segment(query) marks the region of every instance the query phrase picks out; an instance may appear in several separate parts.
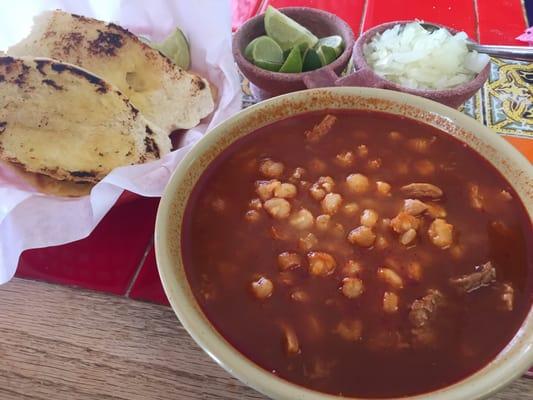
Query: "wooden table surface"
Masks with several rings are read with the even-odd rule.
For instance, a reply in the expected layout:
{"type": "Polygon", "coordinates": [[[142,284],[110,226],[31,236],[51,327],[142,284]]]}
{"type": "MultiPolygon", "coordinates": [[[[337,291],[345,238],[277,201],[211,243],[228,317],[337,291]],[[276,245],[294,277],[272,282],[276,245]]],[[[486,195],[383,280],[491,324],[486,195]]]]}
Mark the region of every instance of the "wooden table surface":
{"type": "MultiPolygon", "coordinates": [[[[0,400],[38,399],[71,400],[84,399],[112,400],[163,399],[265,399],[263,396],[234,379],[206,355],[193,341],[181,326],[170,308],[103,294],[19,279],[0,287],[0,400]]],[[[533,380],[521,378],[490,399],[508,400],[533,399],[533,380]]]]}

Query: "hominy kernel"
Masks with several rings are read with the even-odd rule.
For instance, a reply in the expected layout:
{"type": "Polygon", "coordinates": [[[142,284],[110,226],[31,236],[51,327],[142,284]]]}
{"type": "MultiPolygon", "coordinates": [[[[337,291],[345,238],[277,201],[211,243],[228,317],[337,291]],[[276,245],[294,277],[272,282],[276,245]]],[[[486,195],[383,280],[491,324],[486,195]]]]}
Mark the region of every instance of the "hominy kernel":
{"type": "Polygon", "coordinates": [[[378,220],[379,216],[375,210],[369,209],[365,209],[362,213],[360,219],[361,226],[362,225],[372,228],[371,227],[375,226],[378,220]]]}
{"type": "Polygon", "coordinates": [[[314,224],[314,217],[310,211],[304,208],[303,208],[296,212],[292,214],[289,219],[289,223],[294,227],[298,229],[303,230],[310,229],[314,224]]]}
{"type": "Polygon", "coordinates": [[[338,212],[342,202],[342,197],[340,194],[334,193],[328,193],[324,198],[321,203],[322,209],[325,213],[332,215],[338,212]]]}
{"type": "Polygon", "coordinates": [[[370,227],[363,226],[359,226],[351,231],[348,235],[348,240],[350,243],[358,245],[362,247],[368,247],[372,246],[376,238],[376,236],[370,227]]]}
{"type": "Polygon", "coordinates": [[[342,282],[341,291],[344,296],[350,299],[353,299],[358,297],[363,293],[364,289],[362,280],[358,278],[350,277],[345,277],[342,282]]]}
{"type": "Polygon", "coordinates": [[[270,159],[266,159],[261,162],[259,168],[260,172],[267,178],[278,178],[282,176],[284,170],[284,166],[281,162],[277,162],[270,159]]]}
{"type": "Polygon", "coordinates": [[[356,174],[351,174],[346,178],[346,182],[349,189],[354,192],[357,193],[362,193],[366,192],[369,188],[369,181],[367,177],[361,174],[355,173],[356,174]]]}
{"type": "Polygon", "coordinates": [[[397,294],[393,292],[385,292],[383,298],[383,310],[387,313],[394,313],[398,311],[398,307],[399,301],[397,294]]]}
{"type": "Polygon", "coordinates": [[[252,282],[251,287],[254,294],[258,299],[265,299],[271,296],[273,292],[274,287],[272,281],[264,277],[261,277],[257,280],[252,282]]]}
{"type": "Polygon", "coordinates": [[[403,280],[398,274],[398,273],[391,269],[381,267],[383,268],[378,268],[377,273],[378,278],[386,283],[392,287],[398,289],[403,288],[403,280]]]}
{"type": "Polygon", "coordinates": [[[381,181],[377,181],[376,184],[377,191],[380,195],[389,196],[390,194],[391,189],[391,185],[389,183],[381,181]]]}

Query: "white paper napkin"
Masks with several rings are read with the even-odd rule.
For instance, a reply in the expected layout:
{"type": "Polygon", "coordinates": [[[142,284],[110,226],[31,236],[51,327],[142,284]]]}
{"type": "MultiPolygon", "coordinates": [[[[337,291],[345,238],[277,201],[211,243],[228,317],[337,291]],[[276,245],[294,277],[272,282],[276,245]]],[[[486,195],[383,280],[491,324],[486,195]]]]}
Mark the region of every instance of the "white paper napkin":
{"type": "Polygon", "coordinates": [[[15,177],[10,170],[0,165],[0,284],[7,282],[14,275],[21,252],[27,249],[58,245],[81,239],[89,235],[104,216],[113,206],[124,190],[151,197],[161,196],[172,172],[191,147],[209,129],[241,109],[241,94],[239,78],[231,53],[231,9],[230,0],[172,0],[73,1],[38,1],[18,0],[1,9],[0,18],[0,49],[4,50],[21,39],[29,33],[33,16],[46,9],[60,9],[117,23],[135,33],[161,40],[176,26],[180,27],[189,39],[191,50],[192,69],[206,78],[218,88],[218,104],[215,111],[206,122],[186,132],[182,141],[182,147],[161,159],[147,164],[117,168],[93,188],[90,196],[72,199],[60,198],[37,193],[15,177]]]}

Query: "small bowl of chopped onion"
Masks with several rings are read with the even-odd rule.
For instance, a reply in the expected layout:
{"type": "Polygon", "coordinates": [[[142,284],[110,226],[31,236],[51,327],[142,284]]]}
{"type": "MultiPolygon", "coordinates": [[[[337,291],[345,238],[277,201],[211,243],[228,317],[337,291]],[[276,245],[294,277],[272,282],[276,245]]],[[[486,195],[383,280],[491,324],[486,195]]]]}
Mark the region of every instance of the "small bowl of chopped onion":
{"type": "Polygon", "coordinates": [[[428,98],[452,107],[457,108],[476,93],[488,78],[490,59],[487,55],[468,50],[467,43],[470,40],[465,33],[437,24],[431,24],[437,28],[432,30],[426,29],[419,21],[395,21],[376,26],[364,33],[355,43],[352,57],[355,71],[337,81],[336,85],[377,87],[404,92],[428,98]]]}

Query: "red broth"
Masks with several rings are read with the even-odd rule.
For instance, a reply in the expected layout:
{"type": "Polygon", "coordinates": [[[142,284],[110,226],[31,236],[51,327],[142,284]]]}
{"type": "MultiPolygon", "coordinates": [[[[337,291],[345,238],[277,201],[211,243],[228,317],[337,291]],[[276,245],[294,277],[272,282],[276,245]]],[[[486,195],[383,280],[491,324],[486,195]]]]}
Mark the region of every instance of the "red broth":
{"type": "Polygon", "coordinates": [[[408,119],[383,113],[336,111],[324,120],[326,113],[310,113],[283,120],[260,129],[230,146],[201,177],[188,202],[183,228],[183,255],[187,277],[197,300],[208,319],[229,343],[258,365],[284,379],[310,389],[333,394],[377,398],[415,395],[438,389],[461,380],[489,363],[513,337],[532,305],[532,224],[517,195],[496,169],[469,148],[435,128],[408,119]],[[402,187],[415,182],[435,185],[443,194],[429,192],[424,195],[402,187]],[[257,200],[257,181],[280,181],[262,189],[263,199],[257,200]],[[306,169],[302,176],[292,175],[296,167],[306,169]],[[322,178],[330,176],[334,187],[322,178]],[[330,193],[327,201],[319,198],[330,193]]]}

